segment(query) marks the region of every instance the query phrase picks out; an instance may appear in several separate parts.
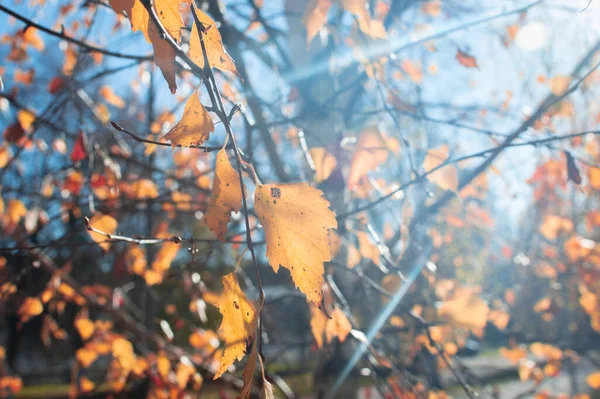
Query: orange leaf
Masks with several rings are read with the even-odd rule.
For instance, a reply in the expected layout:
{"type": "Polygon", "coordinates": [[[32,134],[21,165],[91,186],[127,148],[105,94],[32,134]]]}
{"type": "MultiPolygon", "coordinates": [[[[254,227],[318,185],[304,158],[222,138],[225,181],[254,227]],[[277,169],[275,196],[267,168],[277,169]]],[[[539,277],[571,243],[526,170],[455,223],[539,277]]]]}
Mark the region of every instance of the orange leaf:
{"type": "Polygon", "coordinates": [[[95,383],[90,380],[84,376],[80,378],[79,383],[80,388],[83,393],[91,392],[95,387],[95,383]]]}
{"type": "Polygon", "coordinates": [[[331,251],[328,229],[337,228],[336,216],[329,208],[329,202],[322,197],[322,191],[315,189],[304,183],[291,183],[287,184],[268,184],[257,186],[255,193],[255,210],[265,232],[268,260],[276,273],[281,265],[290,270],[295,285],[316,305],[320,306],[323,300],[322,289],[324,268],[323,263],[331,260],[331,251]]]}
{"type": "Polygon", "coordinates": [[[489,308],[485,301],[478,297],[475,290],[467,287],[458,287],[453,293],[452,297],[443,303],[438,309],[438,315],[444,319],[448,319],[458,326],[470,329],[476,331],[485,327],[488,318],[489,308]]]}
{"type": "Polygon", "coordinates": [[[101,97],[103,97],[106,102],[116,107],[121,108],[125,108],[125,103],[123,99],[115,93],[111,87],[107,85],[105,85],[100,88],[99,93],[101,97]]]}
{"type": "Polygon", "coordinates": [[[587,376],[586,381],[589,386],[596,390],[600,390],[600,370],[596,372],[592,373],[587,376]]]}
{"type": "Polygon", "coordinates": [[[226,346],[225,346],[221,360],[221,366],[215,375],[214,379],[218,378],[237,360],[241,360],[245,354],[246,348],[254,342],[256,333],[257,321],[255,309],[246,297],[240,287],[235,272],[222,277],[222,281],[224,290],[218,301],[217,306],[223,317],[219,330],[223,334],[226,346]]]}
{"type": "Polygon", "coordinates": [[[13,226],[17,224],[27,213],[27,209],[23,203],[23,202],[17,199],[12,199],[8,201],[8,202],[4,216],[4,226],[13,226]]]}
{"type": "MultiPolygon", "coordinates": [[[[116,219],[109,215],[101,214],[95,214],[90,220],[90,225],[94,228],[105,233],[110,235],[115,233],[118,225],[116,219]]],[[[90,230],[89,233],[92,239],[106,252],[109,250],[111,243],[107,242],[107,237],[104,235],[90,230]]]]}
{"type": "Polygon", "coordinates": [[[206,109],[200,102],[197,91],[194,91],[187,101],[184,110],[182,118],[168,133],[161,138],[163,140],[170,140],[172,149],[179,145],[185,147],[198,146],[204,143],[209,138],[210,133],[214,132],[214,125],[206,109]]]}
{"type": "Polygon", "coordinates": [[[21,322],[26,322],[31,318],[36,316],[42,313],[43,309],[43,305],[41,301],[36,297],[27,297],[23,302],[19,308],[18,313],[21,318],[21,322]]]}
{"type": "MultiPolygon", "coordinates": [[[[452,165],[447,165],[428,175],[427,178],[444,190],[456,191],[459,185],[458,174],[456,167],[452,165]]],[[[429,150],[424,160],[423,166],[426,172],[428,172],[442,165],[449,158],[449,151],[448,146],[445,144],[439,147],[429,150]]]]}
{"type": "Polygon", "coordinates": [[[168,381],[167,377],[171,368],[170,362],[168,358],[165,353],[160,353],[156,360],[157,368],[159,375],[162,377],[163,381],[168,381]]]}
{"type": "Polygon", "coordinates": [[[84,341],[85,341],[91,337],[94,331],[95,327],[94,323],[91,320],[82,318],[75,321],[75,326],[81,337],[84,341]]]}
{"type": "Polygon", "coordinates": [[[97,358],[98,354],[97,353],[86,346],[86,347],[81,348],[76,351],[76,357],[77,361],[81,364],[82,367],[86,368],[90,366],[97,358]]]}
{"type": "Polygon", "coordinates": [[[232,212],[239,212],[242,206],[242,193],[239,175],[230,163],[225,149],[221,149],[217,154],[214,178],[210,201],[205,217],[208,227],[213,231],[219,240],[224,241],[227,228],[232,212]]]}
{"type": "Polygon", "coordinates": [[[476,58],[469,54],[459,49],[458,49],[456,54],[456,58],[459,62],[462,65],[468,68],[479,68],[476,58]]]}

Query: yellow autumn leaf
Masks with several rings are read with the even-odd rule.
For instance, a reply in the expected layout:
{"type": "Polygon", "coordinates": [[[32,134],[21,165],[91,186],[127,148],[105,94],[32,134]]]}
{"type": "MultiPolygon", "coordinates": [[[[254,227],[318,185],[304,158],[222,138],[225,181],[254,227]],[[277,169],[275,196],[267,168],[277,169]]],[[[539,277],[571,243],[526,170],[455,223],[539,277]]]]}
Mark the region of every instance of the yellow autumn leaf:
{"type": "MultiPolygon", "coordinates": [[[[141,1],[123,0],[110,0],[109,2],[116,13],[124,13],[129,17],[133,31],[142,31],[147,42],[152,44],[154,52],[154,60],[161,70],[167,82],[172,93],[175,93],[177,87],[175,78],[176,72],[175,51],[162,36],[143,5],[141,1]]],[[[180,1],[159,1],[154,3],[155,10],[161,23],[169,35],[176,41],[180,41],[180,30],[184,27],[183,20],[179,11],[180,1]]]]}
{"type": "Polygon", "coordinates": [[[22,128],[25,130],[29,129],[33,124],[35,122],[36,118],[35,114],[30,111],[23,109],[18,111],[17,115],[17,119],[22,128]]]}
{"type": "Polygon", "coordinates": [[[348,185],[349,189],[353,189],[358,185],[360,180],[370,172],[375,170],[379,166],[386,162],[388,154],[388,150],[386,142],[379,130],[375,125],[366,129],[359,137],[357,143],[357,147],[352,158],[348,180],[348,185]]]}
{"type": "Polygon", "coordinates": [[[200,102],[197,91],[194,91],[187,101],[184,110],[182,118],[168,133],[161,138],[163,140],[170,140],[172,149],[179,145],[185,147],[198,146],[204,143],[209,138],[210,133],[214,132],[214,125],[206,109],[200,102]]]}
{"type": "Polygon", "coordinates": [[[6,206],[6,210],[4,216],[4,222],[5,226],[13,226],[17,224],[27,213],[27,209],[23,203],[23,202],[17,199],[10,199],[6,206]]]}
{"type": "Polygon", "coordinates": [[[600,370],[596,372],[592,373],[587,376],[586,381],[589,386],[596,390],[600,390],[600,370]]]}
{"type": "Polygon", "coordinates": [[[90,338],[94,332],[95,326],[93,322],[91,320],[82,318],[75,321],[75,326],[79,334],[84,341],[90,338]]]}
{"type": "Polygon", "coordinates": [[[184,389],[187,385],[190,378],[196,371],[194,367],[190,364],[184,364],[183,362],[179,362],[176,368],[176,378],[179,389],[184,389]]]}
{"type": "Polygon", "coordinates": [[[118,338],[113,341],[112,346],[112,354],[114,358],[118,360],[122,368],[126,370],[132,370],[136,363],[136,359],[131,342],[124,338],[118,338]]]}
{"type": "MultiPolygon", "coordinates": [[[[116,219],[109,215],[101,214],[96,214],[91,218],[89,222],[90,226],[102,232],[110,235],[115,233],[117,228],[118,223],[116,219]]],[[[106,252],[110,249],[111,242],[107,242],[107,238],[105,235],[90,230],[89,233],[92,239],[106,252]]]]}
{"type": "Polygon", "coordinates": [[[217,154],[215,172],[210,201],[206,213],[206,221],[208,226],[215,234],[219,240],[224,241],[227,228],[232,212],[239,212],[242,206],[242,193],[239,175],[230,163],[225,149],[221,149],[217,154]]]}
{"type": "MultiPolygon", "coordinates": [[[[224,48],[221,35],[213,19],[200,10],[196,9],[196,15],[204,27],[203,39],[207,53],[208,62],[211,68],[216,68],[222,71],[232,72],[237,74],[237,70],[234,61],[224,48]]],[[[204,67],[204,57],[199,35],[198,28],[194,22],[190,37],[190,45],[189,56],[192,61],[202,68],[204,67]]]]}
{"type": "Polygon", "coordinates": [[[97,358],[98,354],[94,351],[87,347],[79,348],[76,352],[76,357],[77,361],[81,364],[82,367],[86,368],[90,366],[97,358]]]}
{"type": "Polygon", "coordinates": [[[307,5],[304,13],[302,21],[306,27],[307,33],[307,46],[309,46],[312,41],[327,21],[327,15],[332,4],[332,0],[310,0],[307,5]]]}
{"type": "Polygon", "coordinates": [[[246,348],[254,342],[256,331],[256,323],[257,321],[255,309],[246,297],[240,287],[235,273],[231,273],[222,277],[222,281],[224,290],[216,304],[223,317],[219,330],[223,335],[225,340],[225,347],[221,359],[221,365],[214,378],[215,379],[219,378],[236,360],[241,360],[245,354],[246,348]]]}
{"type": "MultiPolygon", "coordinates": [[[[457,169],[452,165],[447,165],[428,175],[427,178],[444,190],[457,191],[459,183],[457,169]]],[[[449,147],[445,144],[439,147],[429,150],[424,160],[423,167],[427,173],[428,172],[442,165],[449,157],[449,147]]]]}
{"type": "Polygon", "coordinates": [[[159,374],[163,380],[164,381],[168,381],[167,379],[169,372],[171,368],[170,362],[168,358],[165,353],[161,352],[157,358],[156,362],[157,368],[159,374]]]}
{"type": "Polygon", "coordinates": [[[329,229],[337,228],[337,221],[334,213],[329,208],[329,202],[323,198],[323,192],[304,183],[290,183],[288,184],[268,184],[257,186],[255,193],[255,211],[265,231],[267,249],[266,253],[270,264],[276,273],[281,265],[289,270],[295,284],[316,306],[321,306],[323,297],[322,290],[324,268],[323,263],[331,260],[331,251],[329,235],[329,229]]]}
{"type": "Polygon", "coordinates": [[[79,384],[81,392],[85,393],[90,392],[95,388],[95,383],[90,380],[84,376],[79,379],[79,384]]]}
{"type": "Polygon", "coordinates": [[[31,318],[36,316],[42,313],[43,309],[43,305],[41,301],[36,297],[27,297],[23,302],[19,308],[18,313],[21,318],[21,322],[26,322],[31,318]]]}
{"type": "Polygon", "coordinates": [[[99,93],[102,98],[108,103],[116,107],[121,108],[125,108],[125,103],[123,99],[115,93],[111,87],[106,84],[99,89],[99,93]]]}
{"type": "Polygon", "coordinates": [[[322,147],[317,147],[309,150],[310,155],[312,159],[315,169],[315,181],[318,183],[327,180],[337,165],[337,161],[334,155],[322,147]]]}

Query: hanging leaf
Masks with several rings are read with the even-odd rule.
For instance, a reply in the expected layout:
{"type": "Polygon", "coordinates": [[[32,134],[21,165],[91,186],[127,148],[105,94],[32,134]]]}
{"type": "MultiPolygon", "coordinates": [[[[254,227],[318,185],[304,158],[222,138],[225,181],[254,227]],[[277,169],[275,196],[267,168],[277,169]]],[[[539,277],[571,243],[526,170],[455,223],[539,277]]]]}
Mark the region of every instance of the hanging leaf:
{"type": "Polygon", "coordinates": [[[572,181],[576,184],[581,184],[582,180],[582,178],[579,170],[571,153],[570,152],[565,150],[564,152],[566,156],[567,167],[567,171],[568,179],[572,181]]]}
{"type": "Polygon", "coordinates": [[[180,121],[165,135],[161,139],[170,141],[173,149],[179,145],[184,147],[199,146],[205,142],[209,137],[210,133],[214,132],[214,125],[206,109],[200,102],[197,91],[194,91],[187,101],[185,106],[183,115],[180,121]]]}
{"type": "Polygon", "coordinates": [[[456,54],[456,58],[460,64],[466,67],[467,68],[479,68],[477,61],[475,57],[459,49],[458,49],[456,54]]]}
{"type": "Polygon", "coordinates": [[[489,311],[488,305],[477,294],[475,289],[466,287],[457,287],[450,298],[442,303],[438,310],[438,317],[449,320],[459,327],[464,327],[472,330],[476,333],[482,330],[487,323],[489,311]]]}
{"type": "Polygon", "coordinates": [[[237,360],[241,360],[246,352],[246,348],[251,346],[255,340],[257,321],[256,313],[254,308],[248,300],[240,287],[235,272],[222,277],[222,281],[224,290],[217,303],[217,306],[223,317],[219,330],[223,335],[225,339],[225,346],[221,360],[221,366],[215,375],[214,379],[218,378],[237,360]]]}
{"type": "Polygon", "coordinates": [[[64,79],[58,76],[55,76],[50,82],[48,86],[48,91],[50,94],[54,94],[61,90],[64,87],[65,83],[64,79]]]}
{"type": "Polygon", "coordinates": [[[245,399],[249,397],[251,392],[253,378],[256,367],[258,349],[257,351],[257,343],[253,341],[252,349],[242,375],[243,381],[243,386],[237,399],[245,399]]]}
{"type": "Polygon", "coordinates": [[[240,185],[239,175],[230,163],[225,149],[222,149],[217,153],[214,180],[211,195],[210,202],[206,212],[206,221],[208,226],[215,234],[219,240],[224,241],[227,228],[232,212],[239,212],[242,206],[242,191],[240,185]]]}
{"type": "MultiPolygon", "coordinates": [[[[238,74],[234,61],[224,48],[220,32],[219,32],[213,19],[200,10],[196,9],[196,15],[204,27],[203,39],[207,54],[208,61],[211,68],[216,68],[222,71],[231,72],[238,74]]],[[[204,57],[199,35],[198,28],[194,22],[190,37],[190,43],[189,58],[202,68],[204,67],[204,57]]]]}
{"type": "Polygon", "coordinates": [[[337,222],[334,214],[329,208],[329,202],[322,197],[322,191],[315,189],[304,183],[291,183],[287,184],[268,184],[257,186],[255,194],[255,210],[260,221],[264,228],[269,262],[276,273],[280,266],[289,269],[294,283],[309,299],[323,310],[322,303],[323,298],[322,289],[324,268],[323,263],[331,260],[331,250],[329,236],[329,229],[337,228],[337,222]]]}

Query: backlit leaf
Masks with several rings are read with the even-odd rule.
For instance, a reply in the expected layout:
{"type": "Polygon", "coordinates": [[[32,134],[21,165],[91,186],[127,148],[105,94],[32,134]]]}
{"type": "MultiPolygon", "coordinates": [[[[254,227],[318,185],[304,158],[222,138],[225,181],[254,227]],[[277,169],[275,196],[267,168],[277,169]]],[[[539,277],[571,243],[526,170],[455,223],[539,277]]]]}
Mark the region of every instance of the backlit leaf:
{"type": "Polygon", "coordinates": [[[276,273],[281,265],[290,270],[295,285],[317,306],[321,306],[323,297],[322,290],[324,268],[323,263],[331,260],[331,252],[329,236],[329,229],[337,228],[337,222],[334,214],[329,208],[329,202],[322,197],[322,191],[315,189],[304,183],[291,183],[287,184],[268,184],[257,186],[255,194],[255,210],[265,232],[268,260],[276,273]]]}
{"type": "Polygon", "coordinates": [[[304,14],[302,21],[306,27],[307,33],[307,46],[309,45],[317,34],[326,23],[329,10],[332,4],[332,0],[310,0],[307,5],[304,14]]]}
{"type": "Polygon", "coordinates": [[[218,378],[237,360],[241,360],[246,352],[246,348],[251,345],[255,339],[257,319],[255,309],[246,297],[240,287],[235,272],[222,277],[222,281],[224,290],[216,304],[223,317],[219,330],[223,335],[225,339],[225,346],[221,360],[221,366],[215,375],[214,379],[218,378]]]}
{"type": "Polygon", "coordinates": [[[105,85],[100,88],[99,93],[102,98],[108,103],[116,107],[120,108],[124,108],[125,104],[124,100],[113,91],[112,87],[108,86],[109,85],[105,85]]]}
{"type": "Polygon", "coordinates": [[[194,91],[188,99],[185,106],[182,118],[167,134],[162,137],[163,140],[170,140],[172,149],[179,145],[185,147],[194,146],[198,146],[204,143],[209,138],[210,133],[214,132],[214,125],[206,109],[200,102],[197,91],[194,91]]]}
{"type": "MultiPolygon", "coordinates": [[[[237,70],[233,60],[224,48],[221,35],[213,19],[200,10],[196,9],[196,15],[204,27],[203,39],[207,53],[207,56],[210,67],[237,74],[237,70]]],[[[202,68],[204,67],[204,57],[197,26],[194,22],[190,37],[190,46],[189,55],[192,61],[202,68]]]]}
{"type": "Polygon", "coordinates": [[[366,129],[360,136],[357,142],[357,146],[352,158],[348,181],[348,187],[352,189],[357,186],[361,178],[365,176],[382,164],[386,162],[388,154],[388,150],[385,139],[376,127],[373,126],[366,129]]]}
{"type": "Polygon", "coordinates": [[[84,341],[90,338],[94,332],[95,327],[94,323],[90,320],[86,318],[82,318],[75,321],[75,326],[79,334],[84,341]]]}
{"type": "Polygon", "coordinates": [[[239,212],[242,206],[242,193],[239,175],[230,163],[225,149],[221,149],[217,154],[215,172],[210,201],[205,217],[208,227],[214,232],[218,239],[224,241],[227,228],[232,212],[239,212]]]}
{"type": "MultiPolygon", "coordinates": [[[[90,220],[90,225],[94,228],[102,232],[110,235],[115,233],[118,225],[117,220],[113,217],[109,215],[103,214],[95,214],[90,220]]],[[[90,230],[89,233],[92,239],[106,252],[110,249],[111,243],[106,241],[109,239],[104,235],[90,230]]]]}

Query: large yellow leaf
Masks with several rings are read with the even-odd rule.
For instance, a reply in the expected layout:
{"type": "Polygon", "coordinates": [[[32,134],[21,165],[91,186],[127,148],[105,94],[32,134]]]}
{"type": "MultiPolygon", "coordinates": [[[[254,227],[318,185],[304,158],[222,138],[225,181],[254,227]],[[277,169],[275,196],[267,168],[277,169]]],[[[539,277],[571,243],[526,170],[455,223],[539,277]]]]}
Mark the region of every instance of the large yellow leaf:
{"type": "Polygon", "coordinates": [[[230,219],[231,213],[240,211],[242,204],[242,191],[240,185],[239,175],[231,165],[225,150],[221,149],[217,154],[216,161],[215,173],[210,201],[206,214],[206,221],[208,226],[222,242],[224,240],[227,229],[227,225],[230,219]]]}
{"type": "MultiPolygon", "coordinates": [[[[177,89],[175,77],[176,72],[175,53],[174,49],[161,36],[156,26],[151,19],[146,9],[139,0],[110,0],[110,3],[115,12],[120,13],[125,12],[129,17],[133,31],[141,30],[147,41],[153,45],[154,53],[154,60],[161,70],[167,82],[172,93],[177,89]]],[[[185,0],[158,0],[153,2],[157,14],[166,31],[178,42],[180,38],[180,31],[184,26],[179,7],[185,0]]]]}
{"type": "MultiPolygon", "coordinates": [[[[109,215],[102,214],[98,214],[93,216],[90,220],[89,224],[94,228],[107,234],[114,234],[117,228],[118,223],[117,223],[116,219],[109,215]]],[[[107,242],[107,237],[104,235],[93,231],[89,231],[91,238],[99,245],[100,245],[105,252],[109,250],[111,243],[107,242]]]]}
{"type": "Polygon", "coordinates": [[[173,148],[179,145],[185,147],[194,146],[198,146],[204,143],[209,138],[210,133],[214,132],[214,125],[206,109],[200,102],[197,91],[194,91],[187,101],[184,110],[182,118],[167,134],[162,137],[163,140],[170,140],[173,148]]]}
{"type": "MultiPolygon", "coordinates": [[[[237,74],[237,70],[234,61],[224,48],[220,32],[218,30],[214,21],[206,14],[200,10],[196,10],[196,15],[204,27],[203,39],[207,53],[208,62],[211,68],[215,68],[237,74]]],[[[197,26],[194,22],[191,32],[189,58],[202,68],[204,67],[204,57],[197,26]]]]}
{"type": "Polygon", "coordinates": [[[292,183],[288,184],[268,184],[257,186],[255,194],[255,211],[265,231],[268,260],[276,273],[281,265],[289,270],[295,285],[316,305],[321,306],[323,297],[322,290],[324,268],[323,263],[331,260],[331,251],[329,235],[329,229],[338,227],[335,215],[329,208],[329,202],[322,197],[323,193],[305,183],[292,183]]]}
{"type": "MultiPolygon", "coordinates": [[[[429,180],[445,190],[457,191],[459,183],[457,169],[452,165],[447,165],[432,173],[427,176],[429,180]]],[[[445,144],[439,147],[429,150],[424,160],[423,167],[427,173],[428,172],[442,165],[449,157],[449,147],[445,144]]]]}
{"type": "Polygon", "coordinates": [[[256,325],[257,321],[255,309],[246,297],[240,287],[235,272],[222,277],[222,281],[224,290],[217,303],[217,306],[223,317],[219,330],[224,336],[226,345],[221,358],[221,366],[215,375],[214,379],[218,378],[237,360],[241,360],[245,353],[247,346],[251,345],[254,341],[256,333],[256,325]]]}
{"type": "Polygon", "coordinates": [[[384,138],[377,127],[373,126],[366,129],[358,138],[357,147],[353,155],[348,180],[348,187],[352,189],[358,185],[361,178],[362,178],[382,164],[387,160],[388,150],[386,142],[384,138]]]}

